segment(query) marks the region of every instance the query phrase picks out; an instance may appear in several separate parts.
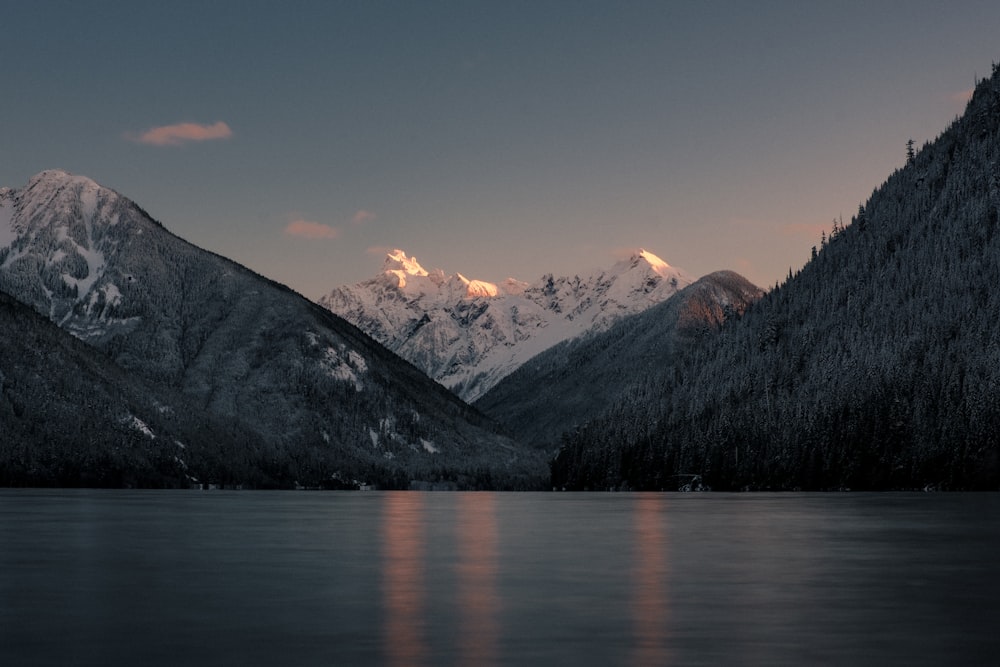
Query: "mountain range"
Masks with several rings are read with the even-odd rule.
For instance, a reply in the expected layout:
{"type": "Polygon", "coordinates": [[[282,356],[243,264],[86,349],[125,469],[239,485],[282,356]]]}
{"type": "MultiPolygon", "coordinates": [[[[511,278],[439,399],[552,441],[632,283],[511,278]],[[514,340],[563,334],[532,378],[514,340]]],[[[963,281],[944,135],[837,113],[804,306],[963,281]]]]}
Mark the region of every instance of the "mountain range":
{"type": "MultiPolygon", "coordinates": [[[[227,259],[198,248],[173,235],[130,200],[84,177],[53,169],[36,175],[24,188],[0,190],[0,289],[26,304],[143,381],[180,395],[193,409],[251,432],[264,448],[256,459],[270,461],[267,471],[257,470],[251,480],[277,485],[331,486],[351,479],[395,488],[416,483],[503,487],[538,486],[543,467],[535,454],[496,432],[492,422],[344,320],[295,293],[227,259]]],[[[243,461],[222,462],[227,473],[244,469],[243,461]]]]}
{"type": "Polygon", "coordinates": [[[381,273],[367,281],[335,289],[320,299],[318,303],[351,322],[467,401],[474,401],[532,357],[558,343],[586,334],[605,330],[622,317],[640,312],[669,298],[694,280],[684,271],[671,266],[651,252],[640,249],[608,269],[592,271],[570,277],[545,275],[530,284],[510,278],[498,284],[467,278],[460,273],[446,274],[441,268],[429,271],[399,248],[387,254],[381,273]]]}
{"type": "Polygon", "coordinates": [[[745,489],[1000,489],[1000,291],[1000,66],[978,83],[964,115],[918,151],[908,144],[905,164],[878,187],[846,225],[838,220],[805,266],[766,294],[728,270],[695,280],[643,250],[604,271],[497,284],[426,269],[400,249],[388,254],[382,272],[372,280],[335,290],[316,304],[246,268],[178,239],[130,200],[84,177],[56,170],[39,173],[22,189],[0,188],[0,484],[172,486],[195,484],[343,488],[369,483],[388,488],[745,489]]]}

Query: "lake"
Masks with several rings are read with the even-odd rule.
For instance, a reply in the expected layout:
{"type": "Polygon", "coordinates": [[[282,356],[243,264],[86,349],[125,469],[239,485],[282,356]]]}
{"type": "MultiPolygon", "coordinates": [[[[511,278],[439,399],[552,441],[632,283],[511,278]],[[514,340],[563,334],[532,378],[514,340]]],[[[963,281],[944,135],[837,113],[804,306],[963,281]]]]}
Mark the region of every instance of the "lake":
{"type": "Polygon", "coordinates": [[[0,665],[832,665],[1000,665],[1000,494],[643,494],[0,490],[0,665]]]}

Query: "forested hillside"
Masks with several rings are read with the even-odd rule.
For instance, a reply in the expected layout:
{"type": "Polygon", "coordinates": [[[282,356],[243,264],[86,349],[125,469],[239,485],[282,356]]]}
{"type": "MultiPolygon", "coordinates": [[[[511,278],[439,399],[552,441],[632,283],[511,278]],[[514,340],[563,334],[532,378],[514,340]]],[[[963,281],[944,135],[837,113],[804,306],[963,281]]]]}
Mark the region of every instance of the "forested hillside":
{"type": "Polygon", "coordinates": [[[965,112],[942,136],[917,151],[909,145],[905,164],[862,204],[848,226],[837,225],[801,272],[765,296],[742,319],[726,326],[721,336],[693,348],[649,378],[643,386],[567,438],[552,467],[554,485],[567,488],[860,489],[934,488],[943,489],[1000,489],[1000,261],[1000,74],[996,65],[992,77],[979,83],[965,112]]]}
{"type": "Polygon", "coordinates": [[[761,290],[733,271],[720,271],[701,278],[663,302],[640,313],[623,318],[606,331],[577,337],[559,344],[535,356],[502,381],[474,405],[502,423],[516,438],[536,448],[553,451],[558,445],[561,434],[583,424],[609,404],[629,394],[634,402],[639,396],[631,394],[659,381],[663,360],[670,360],[685,347],[702,343],[706,337],[714,336],[727,319],[738,317],[762,294],[761,290]]]}
{"type": "Polygon", "coordinates": [[[7,294],[0,294],[0,485],[43,486],[174,487],[205,483],[269,486],[281,484],[281,471],[271,469],[263,455],[264,445],[252,432],[230,419],[218,418],[198,411],[180,395],[144,382],[120,368],[104,355],[76,339],[7,294]]]}

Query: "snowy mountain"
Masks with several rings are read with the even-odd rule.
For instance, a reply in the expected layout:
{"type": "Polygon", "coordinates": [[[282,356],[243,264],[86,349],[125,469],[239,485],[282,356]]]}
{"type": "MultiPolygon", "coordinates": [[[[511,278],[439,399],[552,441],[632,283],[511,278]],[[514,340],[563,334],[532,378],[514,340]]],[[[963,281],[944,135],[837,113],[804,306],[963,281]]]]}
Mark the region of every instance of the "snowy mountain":
{"type": "MultiPolygon", "coordinates": [[[[173,235],[131,201],[85,177],[54,170],[37,174],[24,188],[0,190],[0,287],[139,377],[182,393],[195,407],[248,426],[267,444],[262,457],[273,462],[270,478],[281,484],[296,482],[324,485],[334,479],[352,478],[403,487],[411,480],[469,479],[488,470],[494,482],[534,475],[540,464],[508,440],[494,435],[492,423],[350,324],[299,295],[231,261],[198,248],[173,235]]],[[[229,459],[221,467],[236,465],[229,459]]]]}
{"type": "Polygon", "coordinates": [[[475,400],[533,356],[558,343],[589,332],[601,332],[623,316],[638,312],[665,300],[693,281],[687,274],[642,249],[606,270],[598,270],[569,278],[548,274],[531,284],[511,279],[498,284],[479,280],[471,280],[459,273],[448,275],[440,269],[428,271],[401,249],[387,254],[381,274],[370,280],[333,290],[318,303],[351,322],[469,402],[475,400]]]}

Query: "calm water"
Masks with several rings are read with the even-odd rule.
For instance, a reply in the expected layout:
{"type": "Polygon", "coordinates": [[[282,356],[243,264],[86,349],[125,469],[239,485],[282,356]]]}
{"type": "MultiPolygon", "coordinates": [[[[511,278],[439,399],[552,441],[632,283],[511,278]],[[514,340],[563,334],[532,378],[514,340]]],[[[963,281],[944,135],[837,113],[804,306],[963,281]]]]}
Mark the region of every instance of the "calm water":
{"type": "Polygon", "coordinates": [[[0,490],[0,665],[762,665],[793,664],[1000,665],[1000,494],[685,494],[573,494],[44,491],[0,490]]]}

